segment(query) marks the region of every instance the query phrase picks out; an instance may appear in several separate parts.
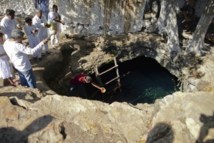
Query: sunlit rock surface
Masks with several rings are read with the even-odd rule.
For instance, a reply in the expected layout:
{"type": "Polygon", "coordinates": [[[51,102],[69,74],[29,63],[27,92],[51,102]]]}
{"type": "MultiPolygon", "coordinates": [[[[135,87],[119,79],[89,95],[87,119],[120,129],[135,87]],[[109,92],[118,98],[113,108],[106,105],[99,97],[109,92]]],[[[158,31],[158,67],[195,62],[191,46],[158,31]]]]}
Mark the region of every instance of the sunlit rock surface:
{"type": "MultiPolygon", "coordinates": [[[[62,17],[66,24],[62,28],[64,32],[71,34],[113,34],[117,34],[131,32],[136,32],[140,31],[144,25],[144,18],[143,18],[146,2],[146,0],[97,0],[49,0],[49,9],[51,10],[52,4],[57,4],[59,7],[59,13],[61,13],[62,17]]],[[[24,0],[20,1],[14,0],[2,0],[0,7],[0,13],[3,14],[7,8],[11,8],[15,10],[19,15],[24,13],[29,15],[34,15],[35,9],[34,0],[24,0]]],[[[201,16],[202,8],[205,3],[203,0],[199,0],[196,4],[196,16],[201,16]]],[[[179,3],[179,7],[182,7],[184,3],[184,0],[180,0],[179,3]]]]}
{"type": "MultiPolygon", "coordinates": [[[[213,47],[211,47],[210,53],[202,58],[183,54],[177,59],[171,59],[169,55],[169,48],[160,36],[145,33],[135,34],[128,34],[125,36],[110,38],[99,37],[95,40],[91,40],[91,44],[86,42],[87,38],[77,41],[73,39],[67,43],[67,48],[73,50],[71,53],[67,53],[71,59],[64,59],[60,54],[60,49],[51,49],[52,54],[44,59],[42,64],[34,64],[34,71],[37,76],[38,86],[42,91],[29,89],[22,87],[8,87],[0,88],[0,143],[17,143],[21,142],[36,143],[50,142],[55,143],[61,142],[68,143],[74,143],[78,142],[83,143],[100,143],[104,142],[133,143],[152,143],[156,142],[169,143],[182,143],[205,142],[214,142],[214,108],[213,104],[214,98],[214,79],[213,75],[214,71],[214,62],[213,47]],[[113,59],[117,55],[122,62],[142,55],[146,55],[155,59],[183,82],[181,87],[183,92],[177,92],[162,99],[158,99],[154,104],[139,104],[135,106],[125,103],[118,103],[106,104],[101,102],[95,101],[84,100],[80,98],[68,97],[62,95],[58,95],[47,86],[44,80],[43,73],[50,67],[57,67],[55,61],[60,63],[63,59],[67,64],[71,62],[72,66],[76,69],[83,68],[90,72],[96,65],[100,65],[113,59]]],[[[63,17],[67,24],[64,28],[69,32],[74,33],[86,34],[90,33],[97,34],[109,34],[131,32],[135,32],[141,30],[144,5],[144,1],[139,0],[135,1],[130,0],[126,1],[118,0],[105,2],[101,0],[90,1],[90,0],[73,1],[69,0],[65,1],[59,1],[50,1],[50,5],[54,3],[58,4],[63,17]]],[[[34,10],[34,5],[32,1],[22,0],[23,3],[12,0],[8,1],[2,0],[0,8],[1,14],[7,8],[14,8],[19,14],[25,12],[28,14],[32,14],[34,10]]],[[[63,74],[61,68],[56,68],[59,72],[49,72],[50,80],[54,79],[59,73],[63,74]]],[[[197,15],[200,15],[199,9],[196,9],[197,15]]]]}
{"type": "MultiPolygon", "coordinates": [[[[134,1],[128,0],[125,1],[121,0],[108,0],[110,1],[102,0],[94,0],[96,1],[88,0],[72,0],[64,1],[54,0],[50,0],[49,5],[49,9],[51,9],[52,4],[57,4],[59,7],[59,11],[62,15],[62,19],[66,22],[66,25],[62,28],[70,33],[76,33],[85,34],[89,33],[96,34],[115,34],[140,31],[142,27],[142,23],[144,10],[145,6],[145,1],[143,0],[134,1]]],[[[35,2],[26,0],[21,2],[19,1],[12,0],[6,1],[1,2],[1,8],[0,13],[4,13],[6,8],[12,8],[18,12],[19,14],[23,13],[32,15],[35,12],[34,3],[35,2]]]]}
{"type": "MultiPolygon", "coordinates": [[[[177,143],[201,141],[212,140],[214,139],[213,129],[214,117],[213,113],[214,109],[213,103],[214,97],[212,82],[213,78],[212,74],[214,70],[212,58],[213,54],[205,56],[202,64],[198,64],[199,70],[205,74],[199,78],[191,76],[198,73],[191,73],[188,68],[188,65],[182,69],[189,82],[191,81],[191,85],[196,84],[193,88],[197,88],[197,92],[187,93],[177,92],[162,99],[158,99],[154,104],[139,104],[135,106],[125,103],[118,103],[106,104],[101,102],[95,101],[84,100],[80,98],[68,97],[62,95],[58,95],[50,90],[46,85],[42,76],[45,68],[38,68],[42,65],[46,67],[56,67],[56,61],[61,61],[67,57],[62,58],[60,54],[60,50],[53,49],[51,54],[38,64],[34,64],[34,70],[37,76],[38,82],[38,86],[43,92],[22,87],[5,87],[0,89],[0,112],[2,116],[0,116],[0,137],[1,143],[30,142],[28,143],[43,142],[50,142],[55,143],[59,142],[72,143],[79,142],[83,143],[94,142],[126,142],[130,143],[141,142],[170,142],[177,143]],[[198,81],[201,84],[197,85],[198,81]]],[[[76,68],[83,66],[90,70],[96,62],[101,63],[112,59],[112,51],[114,54],[114,49],[104,54],[101,45],[100,49],[93,48],[93,45],[87,44],[80,40],[79,42],[69,43],[64,48],[75,47],[78,51],[72,55],[65,53],[70,55],[76,68]],[[83,57],[88,62],[80,64],[76,63],[83,57]],[[83,55],[87,55],[85,58],[83,55]]],[[[167,61],[162,60],[164,53],[159,52],[158,48],[154,50],[140,49],[132,51],[134,45],[128,47],[128,43],[136,42],[142,38],[143,34],[137,35],[130,34],[125,39],[123,44],[127,43],[127,48],[123,54],[123,50],[119,48],[123,60],[127,60],[139,56],[137,50],[156,59],[169,70],[173,71],[173,66],[167,66],[167,61]],[[155,50],[157,52],[154,57],[155,50]]],[[[99,37],[94,43],[99,45],[103,38],[99,37]]],[[[48,76],[55,76],[53,69],[48,76]]],[[[113,43],[121,44],[116,40],[112,40],[113,43]]],[[[148,34],[147,42],[152,39],[148,34]]],[[[157,43],[158,46],[158,38],[155,38],[157,43]]],[[[186,63],[185,59],[183,62],[186,63]]]]}
{"type": "Polygon", "coordinates": [[[174,93],[173,96],[168,96],[161,100],[156,101],[155,105],[141,104],[134,107],[125,103],[113,103],[110,105],[96,101],[92,101],[82,100],[78,98],[55,95],[43,95],[35,90],[31,90],[21,87],[19,93],[13,88],[8,87],[8,88],[1,89],[0,98],[0,113],[4,116],[0,116],[0,137],[1,143],[30,142],[28,143],[43,142],[50,142],[55,143],[59,142],[72,143],[78,142],[82,143],[95,142],[99,143],[102,142],[127,142],[131,143],[140,142],[167,142],[171,141],[175,143],[181,142],[195,142],[198,137],[200,136],[202,140],[214,139],[213,129],[214,117],[213,113],[214,109],[213,103],[214,97],[213,93],[200,92],[198,93],[174,93]],[[2,90],[10,91],[10,93],[2,93],[2,90]],[[18,98],[11,97],[16,95],[18,98]]]}

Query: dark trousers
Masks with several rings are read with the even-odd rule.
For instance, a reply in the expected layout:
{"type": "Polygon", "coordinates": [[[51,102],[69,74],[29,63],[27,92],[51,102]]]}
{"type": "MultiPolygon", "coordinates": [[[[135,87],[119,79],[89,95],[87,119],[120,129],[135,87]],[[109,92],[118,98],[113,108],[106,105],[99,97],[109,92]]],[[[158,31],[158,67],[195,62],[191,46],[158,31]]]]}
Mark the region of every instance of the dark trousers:
{"type": "Polygon", "coordinates": [[[36,88],[36,80],[34,75],[32,69],[29,70],[24,72],[21,72],[17,70],[20,78],[21,85],[24,86],[31,87],[32,88],[36,88]]]}
{"type": "Polygon", "coordinates": [[[87,98],[87,94],[85,89],[85,85],[83,84],[76,84],[78,85],[71,84],[69,90],[69,95],[72,96],[76,96],[80,97],[87,98]]]}

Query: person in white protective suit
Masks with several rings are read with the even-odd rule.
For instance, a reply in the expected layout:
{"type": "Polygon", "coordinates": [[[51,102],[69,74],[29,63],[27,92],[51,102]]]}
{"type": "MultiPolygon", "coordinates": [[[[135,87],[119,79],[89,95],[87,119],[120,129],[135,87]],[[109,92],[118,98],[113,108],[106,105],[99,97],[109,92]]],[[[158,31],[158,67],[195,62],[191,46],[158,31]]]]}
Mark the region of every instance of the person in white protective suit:
{"type": "Polygon", "coordinates": [[[11,9],[7,9],[6,12],[6,13],[2,20],[1,19],[0,28],[3,33],[4,33],[5,39],[7,39],[11,38],[11,35],[12,29],[13,31],[16,27],[17,23],[15,19],[14,20],[15,16],[15,11],[11,9]]]}
{"type": "Polygon", "coordinates": [[[4,79],[3,80],[3,84],[4,86],[7,85],[7,82],[10,86],[11,85],[15,86],[16,84],[12,77],[13,76],[12,74],[11,67],[9,62],[9,58],[6,53],[3,47],[4,40],[3,37],[4,35],[1,31],[0,33],[0,78],[4,79]]]}
{"type": "Polygon", "coordinates": [[[49,34],[54,34],[51,37],[51,46],[53,47],[57,44],[59,43],[59,35],[61,31],[61,28],[60,27],[62,23],[64,26],[64,23],[65,22],[61,21],[61,17],[59,13],[58,12],[58,7],[57,5],[53,5],[52,10],[53,11],[49,12],[48,17],[48,23],[52,26],[49,29],[49,34]]]}
{"type": "MultiPolygon", "coordinates": [[[[39,42],[40,42],[48,37],[48,34],[47,29],[48,25],[46,20],[44,16],[43,17],[42,12],[41,10],[37,10],[36,14],[33,18],[32,21],[33,25],[35,25],[38,29],[38,34],[39,42]]],[[[49,54],[48,48],[48,44],[46,43],[43,48],[43,53],[45,54],[49,54]]]]}
{"type": "MultiPolygon", "coordinates": [[[[24,31],[28,39],[29,47],[31,48],[36,47],[39,43],[38,32],[38,28],[34,25],[32,25],[32,18],[28,17],[26,17],[25,20],[26,26],[25,24],[24,31]]],[[[32,56],[35,58],[41,59],[41,51],[40,51],[34,55],[32,56]]]]}
{"type": "Polygon", "coordinates": [[[48,19],[49,7],[49,0],[35,0],[35,8],[37,9],[41,9],[43,13],[43,15],[44,15],[46,19],[48,19]]]}

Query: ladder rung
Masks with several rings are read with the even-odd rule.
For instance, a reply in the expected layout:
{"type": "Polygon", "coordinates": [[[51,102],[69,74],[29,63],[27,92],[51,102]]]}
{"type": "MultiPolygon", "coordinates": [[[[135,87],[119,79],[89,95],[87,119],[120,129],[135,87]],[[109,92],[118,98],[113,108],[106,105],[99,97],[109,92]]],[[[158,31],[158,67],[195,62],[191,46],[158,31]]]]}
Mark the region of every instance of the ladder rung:
{"type": "Polygon", "coordinates": [[[99,75],[101,76],[102,75],[118,67],[118,65],[115,66],[103,72],[98,74],[99,75]]]}
{"type": "Polygon", "coordinates": [[[117,77],[105,83],[105,85],[107,85],[116,80],[120,78],[121,77],[117,77]]]}

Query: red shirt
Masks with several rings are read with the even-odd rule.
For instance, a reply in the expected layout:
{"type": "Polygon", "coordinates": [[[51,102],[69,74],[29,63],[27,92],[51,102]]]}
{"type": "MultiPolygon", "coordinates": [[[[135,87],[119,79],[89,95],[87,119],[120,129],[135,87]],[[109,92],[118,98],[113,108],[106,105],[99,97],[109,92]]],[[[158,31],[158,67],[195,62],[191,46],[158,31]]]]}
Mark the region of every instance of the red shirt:
{"type": "Polygon", "coordinates": [[[86,83],[84,79],[86,76],[85,74],[80,74],[76,75],[73,79],[70,80],[70,84],[77,84],[75,85],[79,84],[83,84],[86,83]]]}

